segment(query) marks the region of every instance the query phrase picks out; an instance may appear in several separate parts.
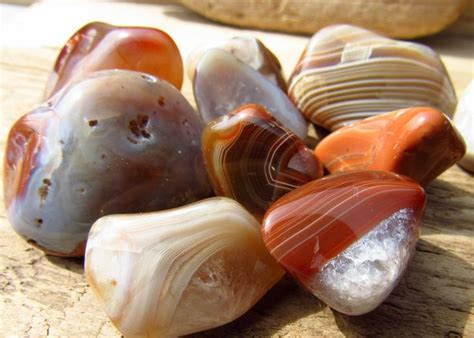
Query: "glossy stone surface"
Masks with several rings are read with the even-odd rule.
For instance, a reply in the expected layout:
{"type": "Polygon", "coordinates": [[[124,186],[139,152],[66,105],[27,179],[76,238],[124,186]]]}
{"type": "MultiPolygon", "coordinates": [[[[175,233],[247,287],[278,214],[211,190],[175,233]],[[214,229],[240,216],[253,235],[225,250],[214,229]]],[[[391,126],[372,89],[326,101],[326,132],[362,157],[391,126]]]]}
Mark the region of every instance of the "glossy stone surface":
{"type": "Polygon", "coordinates": [[[90,286],[103,304],[108,315],[117,328],[127,337],[173,337],[209,329],[230,322],[243,314],[261,298],[283,275],[284,271],[267,252],[261,238],[259,223],[238,203],[226,198],[213,198],[172,210],[144,214],[107,216],[98,220],[91,229],[85,257],[85,270],[90,286]]]}
{"type": "Polygon", "coordinates": [[[269,251],[286,270],[311,292],[336,310],[351,315],[366,313],[379,305],[396,285],[403,272],[414,249],[425,204],[425,195],[423,189],[411,179],[393,173],[377,171],[356,171],[332,175],[311,182],[285,195],[272,205],[263,219],[262,228],[263,239],[269,251]]]}
{"type": "Polygon", "coordinates": [[[466,142],[467,150],[465,155],[458,163],[460,166],[474,174],[474,79],[470,83],[463,93],[456,110],[453,121],[456,126],[466,142]]]}
{"type": "Polygon", "coordinates": [[[301,139],[279,124],[263,107],[251,104],[240,107],[232,113],[217,119],[209,123],[204,130],[202,140],[202,147],[206,166],[216,195],[225,196],[235,199],[257,218],[261,219],[268,208],[273,202],[288,192],[323,175],[323,168],[311,150],[306,147],[301,139]]]}
{"type": "Polygon", "coordinates": [[[15,230],[28,241],[55,255],[74,256],[83,255],[85,243],[89,229],[93,222],[103,215],[161,210],[186,204],[209,196],[212,192],[205,170],[200,148],[202,125],[197,114],[182,95],[170,84],[157,78],[142,73],[115,70],[98,72],[58,93],[50,100],[19,119],[11,129],[8,137],[4,167],[4,194],[8,217],[15,230]]]}
{"type": "Polygon", "coordinates": [[[427,106],[433,107],[450,116],[454,113],[456,98],[452,84],[444,66],[436,53],[428,47],[416,43],[389,39],[358,27],[347,25],[334,25],[321,30],[312,37],[301,57],[289,81],[289,95],[306,117],[316,124],[333,131],[361,119],[387,112],[410,107],[427,106]]]}
{"type": "Polygon", "coordinates": [[[248,65],[262,74],[270,81],[286,92],[287,88],[286,82],[282,75],[282,69],[280,63],[274,54],[257,38],[249,36],[237,36],[229,39],[211,43],[197,48],[190,53],[186,61],[188,77],[193,81],[196,66],[200,59],[209,49],[216,48],[226,51],[230,53],[242,62],[248,65]]]}
{"type": "Polygon", "coordinates": [[[442,113],[434,109],[426,107],[416,107],[383,114],[356,122],[352,125],[340,129],[332,133],[321,141],[317,146],[315,150],[316,155],[331,173],[362,169],[391,171],[411,177],[425,186],[463,157],[465,146],[462,138],[446,116],[442,113]]]}
{"type": "Polygon", "coordinates": [[[56,61],[54,69],[49,78],[45,94],[46,99],[51,96],[67,84],[80,79],[95,71],[111,69],[120,69],[138,71],[156,76],[173,84],[176,88],[180,89],[183,81],[183,65],[180,53],[173,39],[166,33],[158,29],[141,27],[127,27],[115,26],[100,22],[94,22],[86,25],[80,29],[70,38],[61,51],[56,61]]]}
{"type": "Polygon", "coordinates": [[[279,122],[298,136],[304,139],[307,133],[308,124],[284,92],[268,80],[262,75],[227,52],[217,49],[211,49],[202,56],[196,68],[193,86],[195,99],[202,119],[207,123],[219,117],[227,114],[247,103],[254,103],[265,107],[279,122]]]}

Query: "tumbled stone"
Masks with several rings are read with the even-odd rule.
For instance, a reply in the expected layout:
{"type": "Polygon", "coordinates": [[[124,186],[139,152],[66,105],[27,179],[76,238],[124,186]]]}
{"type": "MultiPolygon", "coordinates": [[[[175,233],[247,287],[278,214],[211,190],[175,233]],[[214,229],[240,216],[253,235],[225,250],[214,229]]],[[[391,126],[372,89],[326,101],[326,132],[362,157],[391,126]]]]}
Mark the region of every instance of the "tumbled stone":
{"type": "Polygon", "coordinates": [[[313,35],[294,70],[289,81],[289,94],[295,104],[309,120],[329,130],[333,131],[362,119],[379,114],[409,107],[424,106],[434,107],[451,117],[456,106],[456,96],[448,74],[439,56],[429,47],[416,43],[390,39],[358,27],[347,25],[333,25],[322,29],[313,35]]]}
{"type": "Polygon", "coordinates": [[[284,271],[267,252],[261,237],[259,224],[238,202],[225,198],[213,198],[175,209],[151,213],[131,215],[111,215],[99,219],[91,229],[85,257],[85,272],[91,288],[102,303],[112,322],[126,337],[174,337],[209,329],[232,321],[250,309],[283,275],[284,271]]]}
{"type": "Polygon", "coordinates": [[[209,49],[216,48],[221,49],[230,53],[238,59],[264,75],[267,79],[279,87],[286,92],[287,88],[286,82],[283,77],[280,63],[274,54],[257,38],[249,36],[237,36],[230,39],[217,42],[210,43],[206,45],[198,47],[189,54],[186,62],[188,77],[193,81],[196,66],[201,58],[209,49]]]}
{"type": "Polygon", "coordinates": [[[202,56],[196,68],[193,87],[195,100],[202,118],[206,123],[231,112],[244,104],[251,103],[263,106],[280,123],[301,138],[306,138],[308,125],[301,114],[292,103],[286,94],[262,75],[227,52],[217,49],[211,49],[202,56]]]}
{"type": "Polygon", "coordinates": [[[402,275],[415,248],[415,244],[419,236],[420,223],[425,204],[425,195],[423,189],[413,180],[393,173],[377,171],[356,171],[332,175],[311,182],[292,191],[275,202],[267,212],[263,220],[262,229],[263,238],[267,248],[280,264],[306,288],[333,308],[348,315],[359,315],[372,310],[382,302],[396,285],[402,275]]]}
{"type": "Polygon", "coordinates": [[[50,97],[65,85],[83,78],[92,72],[110,69],[120,69],[138,71],[151,74],[169,82],[180,90],[183,80],[183,67],[181,55],[173,39],[167,34],[159,29],[140,27],[129,27],[115,26],[100,22],[94,22],[86,25],[77,31],[67,42],[59,54],[49,79],[45,93],[45,97],[50,97]]]}
{"type": "Polygon", "coordinates": [[[241,107],[229,114],[213,121],[208,124],[203,132],[202,145],[205,163],[216,195],[229,197],[235,199],[257,218],[261,219],[269,206],[280,197],[299,186],[322,176],[324,172],[322,166],[311,150],[306,147],[301,139],[278,123],[263,107],[253,104],[249,104],[241,107]]]}
{"type": "Polygon", "coordinates": [[[69,256],[83,256],[85,243],[90,226],[100,217],[108,214],[153,211],[180,206],[209,196],[212,191],[204,166],[200,148],[202,125],[197,114],[183,96],[167,82],[143,73],[116,70],[99,72],[59,92],[46,103],[20,118],[10,130],[5,156],[4,195],[8,217],[14,228],[21,236],[51,254],[69,256]]]}
{"type": "Polygon", "coordinates": [[[458,161],[463,155],[465,151],[465,146],[462,138],[450,121],[444,114],[434,109],[426,107],[416,107],[383,114],[360,121],[331,133],[318,144],[315,150],[316,155],[323,163],[330,173],[334,173],[353,170],[378,170],[391,171],[411,177],[421,184],[426,185],[458,161]]]}
{"type": "Polygon", "coordinates": [[[465,90],[458,104],[453,120],[454,123],[463,137],[466,143],[466,155],[457,163],[470,172],[474,173],[474,80],[472,80],[465,90]]]}

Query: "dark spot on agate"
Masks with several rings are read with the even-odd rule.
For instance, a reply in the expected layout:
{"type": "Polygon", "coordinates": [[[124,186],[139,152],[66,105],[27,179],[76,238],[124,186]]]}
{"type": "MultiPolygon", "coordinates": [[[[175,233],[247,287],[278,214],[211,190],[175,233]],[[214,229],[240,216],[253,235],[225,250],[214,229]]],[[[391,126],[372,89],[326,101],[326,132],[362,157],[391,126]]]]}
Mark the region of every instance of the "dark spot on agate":
{"type": "Polygon", "coordinates": [[[38,192],[40,196],[41,200],[45,200],[47,198],[49,190],[49,188],[51,185],[51,183],[49,179],[45,179],[43,180],[43,184],[38,190],[38,192]]]}
{"type": "MultiPolygon", "coordinates": [[[[152,135],[147,131],[146,127],[147,127],[149,121],[149,117],[146,115],[141,115],[139,114],[136,119],[132,120],[129,121],[128,129],[129,127],[129,129],[136,138],[144,138],[149,139],[152,135]]],[[[129,141],[133,143],[135,143],[138,141],[131,139],[133,138],[128,137],[129,141]]]]}
{"type": "Polygon", "coordinates": [[[98,121],[96,120],[92,120],[88,122],[89,126],[92,127],[96,126],[98,123],[98,121]]]}
{"type": "Polygon", "coordinates": [[[160,106],[164,106],[165,103],[163,95],[162,97],[161,95],[158,99],[158,103],[160,106]]]}

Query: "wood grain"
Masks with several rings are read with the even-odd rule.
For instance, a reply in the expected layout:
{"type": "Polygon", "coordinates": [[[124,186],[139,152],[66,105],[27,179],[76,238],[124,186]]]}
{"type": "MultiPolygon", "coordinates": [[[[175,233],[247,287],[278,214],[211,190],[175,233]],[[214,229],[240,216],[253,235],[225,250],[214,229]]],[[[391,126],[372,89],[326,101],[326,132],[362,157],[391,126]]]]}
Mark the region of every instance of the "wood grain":
{"type": "MultiPolygon", "coordinates": [[[[375,335],[380,336],[474,336],[474,177],[454,166],[427,187],[428,204],[416,253],[402,281],[389,298],[372,313],[358,317],[351,317],[334,312],[286,277],[270,291],[256,306],[238,320],[216,329],[194,335],[195,337],[290,336],[326,336],[331,337],[375,335]]],[[[47,77],[61,45],[80,25],[93,20],[102,20],[117,24],[147,25],[161,28],[172,34],[185,57],[194,46],[214,38],[224,38],[239,34],[252,34],[262,39],[281,60],[286,74],[290,72],[306,43],[306,37],[241,30],[211,24],[179,7],[170,5],[160,6],[119,3],[100,3],[83,5],[39,4],[29,9],[3,34],[0,49],[0,113],[1,119],[0,142],[0,159],[3,163],[5,140],[10,127],[18,117],[30,110],[40,102],[47,77]]],[[[88,287],[83,273],[82,260],[48,257],[26,243],[11,229],[1,201],[0,217],[0,336],[119,336],[88,287]]],[[[434,47],[442,56],[459,95],[474,76],[474,44],[472,39],[449,35],[441,35],[419,41],[434,47]]],[[[183,93],[189,100],[193,101],[190,83],[186,78],[183,93]]]]}

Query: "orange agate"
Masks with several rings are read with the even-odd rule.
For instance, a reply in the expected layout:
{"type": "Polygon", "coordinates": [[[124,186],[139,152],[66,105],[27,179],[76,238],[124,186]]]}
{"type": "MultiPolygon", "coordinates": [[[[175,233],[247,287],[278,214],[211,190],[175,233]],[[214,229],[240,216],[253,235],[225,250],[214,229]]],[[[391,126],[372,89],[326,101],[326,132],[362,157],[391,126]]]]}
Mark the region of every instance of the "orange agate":
{"type": "Polygon", "coordinates": [[[100,22],[94,22],[86,25],[80,29],[70,38],[61,51],[56,61],[53,72],[50,76],[45,93],[46,98],[50,97],[61,88],[73,81],[84,78],[87,74],[101,70],[115,69],[132,70],[151,74],[169,82],[178,89],[182,87],[183,77],[183,65],[180,53],[173,39],[166,33],[158,29],[139,27],[125,27],[115,26],[100,22]]]}
{"type": "Polygon", "coordinates": [[[330,173],[342,172],[352,170],[380,170],[391,171],[411,177],[423,185],[427,184],[462,158],[465,151],[465,145],[463,139],[447,117],[436,109],[425,107],[419,107],[395,111],[363,120],[334,132],[321,141],[315,149],[315,154],[323,163],[330,173]]]}

